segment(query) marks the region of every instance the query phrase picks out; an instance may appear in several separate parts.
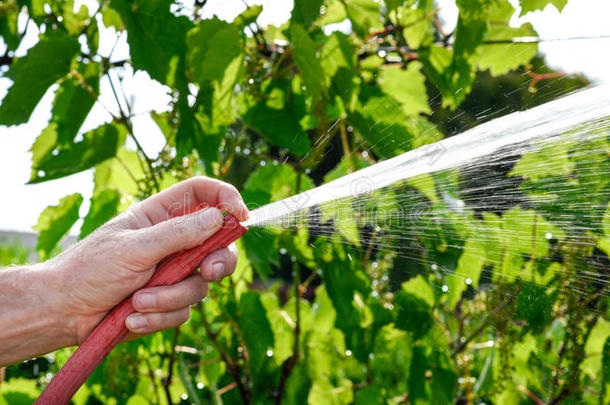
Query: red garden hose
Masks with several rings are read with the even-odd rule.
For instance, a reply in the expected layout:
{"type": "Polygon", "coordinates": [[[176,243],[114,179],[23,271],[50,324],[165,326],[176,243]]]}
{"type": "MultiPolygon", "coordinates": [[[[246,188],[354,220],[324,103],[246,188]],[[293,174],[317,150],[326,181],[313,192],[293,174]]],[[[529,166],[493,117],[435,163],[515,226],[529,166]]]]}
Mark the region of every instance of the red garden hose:
{"type": "MultiPolygon", "coordinates": [[[[127,316],[135,312],[131,302],[131,294],[108,313],[61,369],[35,402],[39,405],[56,405],[67,404],[73,396],[95,369],[111,351],[128,333],[125,323],[127,316]]],[[[188,277],[197,269],[204,258],[211,253],[220,248],[226,247],[247,232],[247,228],[243,227],[236,218],[231,215],[225,215],[223,227],[200,246],[173,254],[164,259],[157,267],[156,271],[145,287],[150,287],[174,284],[188,277]]]]}

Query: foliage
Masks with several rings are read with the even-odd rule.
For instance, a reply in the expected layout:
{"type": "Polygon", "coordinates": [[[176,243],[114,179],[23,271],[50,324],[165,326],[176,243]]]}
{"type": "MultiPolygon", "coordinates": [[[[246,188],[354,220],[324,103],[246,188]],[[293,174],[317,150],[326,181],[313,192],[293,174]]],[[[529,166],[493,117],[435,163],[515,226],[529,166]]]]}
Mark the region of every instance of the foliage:
{"type": "MultiPolygon", "coordinates": [[[[129,205],[186,178],[203,174],[236,184],[252,207],[286,197],[384,159],[435,141],[476,124],[479,112],[490,107],[503,111],[534,105],[583,83],[573,79],[550,84],[538,93],[528,91],[530,69],[545,74],[544,62],[535,58],[537,44],[511,43],[512,38],[537,34],[529,24],[511,28],[508,23],[515,11],[508,0],[460,0],[456,31],[443,33],[432,0],[296,0],[291,19],[280,27],[260,27],[256,22],[261,6],[251,6],[232,22],[200,18],[203,1],[190,8],[164,0],[101,0],[96,10],[75,9],[72,1],[8,0],[0,5],[0,34],[7,46],[5,76],[14,81],[0,107],[0,125],[25,123],[42,96],[52,84],[58,84],[49,123],[32,146],[32,183],[48,181],[90,169],[94,171],[94,193],[80,232],[81,238],[129,205]],[[159,156],[147,156],[134,130],[128,100],[120,100],[120,80],[109,79],[120,113],[101,127],[82,134],[80,128],[100,94],[100,83],[132,67],[168,87],[172,99],[169,111],[151,114],[167,141],[159,156]],[[131,58],[120,62],[98,53],[99,33],[108,26],[127,36],[131,58]],[[12,57],[23,36],[16,23],[18,11],[41,30],[39,42],[22,57],[12,57]],[[348,20],[350,33],[328,32],[328,25],[348,20]]],[[[600,247],[594,251],[574,251],[569,258],[556,259],[553,248],[540,234],[563,234],[553,224],[554,207],[541,205],[535,210],[513,204],[498,212],[481,212],[447,218],[447,226],[416,225],[389,251],[373,249],[375,234],[348,203],[353,225],[322,235],[305,225],[296,231],[253,230],[238,242],[242,255],[234,276],[210,287],[209,297],[193,310],[191,320],[182,327],[120,345],[95,372],[75,398],[73,403],[353,403],[532,403],[607,403],[610,370],[607,286],[580,285],[589,295],[565,294],[561,288],[595,258],[609,260],[604,252],[607,224],[593,224],[600,247]],[[425,261],[399,255],[405,240],[413,240],[425,261]],[[497,246],[504,246],[506,254],[496,256],[497,246]],[[535,284],[524,282],[527,275],[540,281],[535,284]],[[489,270],[499,275],[490,281],[489,270]]],[[[9,368],[0,389],[0,403],[30,402],[72,351],[67,349],[9,368]]],[[[73,193],[42,213],[37,225],[40,255],[47,258],[78,219],[82,196],[73,193]]],[[[404,187],[441,212],[447,200],[436,192],[443,186],[458,188],[455,173],[420,178],[404,187]]],[[[503,179],[520,179],[533,191],[537,178],[531,173],[545,156],[527,155],[513,168],[503,169],[503,179]]],[[[566,153],[552,165],[561,181],[574,181],[570,168],[584,163],[566,153]]],[[[561,9],[565,0],[520,0],[523,12],[539,9],[550,3],[561,9]]],[[[608,188],[607,180],[589,187],[608,188]]],[[[597,163],[609,165],[607,154],[597,163]]],[[[607,200],[592,205],[607,207],[607,200]]]]}

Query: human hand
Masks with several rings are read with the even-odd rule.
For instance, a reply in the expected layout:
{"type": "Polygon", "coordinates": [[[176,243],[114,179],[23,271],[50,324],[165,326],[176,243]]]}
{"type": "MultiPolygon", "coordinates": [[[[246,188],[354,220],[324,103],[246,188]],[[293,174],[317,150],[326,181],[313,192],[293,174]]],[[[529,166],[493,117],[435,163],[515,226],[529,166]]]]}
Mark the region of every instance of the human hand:
{"type": "Polygon", "coordinates": [[[203,177],[196,177],[178,184],[132,207],[104,225],[80,242],[48,262],[49,266],[55,269],[59,280],[62,313],[67,323],[74,344],[81,343],[109,310],[134,291],[139,290],[132,296],[132,303],[137,312],[127,317],[126,326],[132,332],[128,339],[135,335],[146,334],[178,326],[188,320],[190,313],[190,306],[204,298],[207,292],[207,282],[220,280],[234,271],[237,260],[237,251],[234,244],[210,254],[201,262],[201,271],[174,285],[141,289],[151,277],[158,262],[172,253],[200,245],[223,225],[223,216],[218,208],[197,209],[203,206],[218,207],[232,214],[240,221],[247,219],[248,211],[238,191],[232,186],[219,181],[203,177]]]}

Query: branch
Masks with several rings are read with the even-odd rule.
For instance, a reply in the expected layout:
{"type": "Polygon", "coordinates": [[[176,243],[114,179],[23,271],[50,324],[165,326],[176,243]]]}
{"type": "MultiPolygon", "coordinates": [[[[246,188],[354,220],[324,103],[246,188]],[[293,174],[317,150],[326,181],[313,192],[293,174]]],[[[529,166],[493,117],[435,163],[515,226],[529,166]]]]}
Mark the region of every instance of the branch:
{"type": "Polygon", "coordinates": [[[251,404],[251,393],[249,388],[244,385],[240,375],[241,371],[239,367],[228,354],[220,344],[216,338],[217,334],[212,331],[209,323],[208,323],[201,301],[197,305],[200,312],[203,325],[207,336],[218,351],[222,359],[226,366],[227,370],[231,375],[235,381],[240,392],[243,403],[249,405],[251,404]]]}
{"type": "Polygon", "coordinates": [[[536,89],[535,88],[538,83],[542,80],[557,78],[559,78],[567,76],[565,73],[559,72],[544,73],[540,74],[532,72],[533,71],[528,71],[527,74],[529,76],[533,79],[530,84],[529,86],[529,90],[531,91],[535,91],[536,89]]]}
{"type": "Polygon", "coordinates": [[[282,366],[279,384],[275,402],[276,405],[281,405],[285,391],[286,383],[294,368],[299,360],[299,345],[301,317],[300,314],[300,299],[301,295],[300,290],[300,274],[298,268],[295,271],[294,284],[296,304],[296,323],[294,331],[294,338],[293,353],[289,358],[285,360],[282,366]]]}
{"type": "Polygon", "coordinates": [[[165,392],[167,401],[169,405],[172,405],[173,403],[171,398],[170,387],[172,381],[173,375],[174,364],[177,356],[175,352],[175,348],[177,343],[178,337],[180,333],[180,329],[176,327],[172,344],[172,351],[169,355],[168,373],[167,377],[162,380],[162,384],[165,392]]]}
{"type": "MultiPolygon", "coordinates": [[[[129,136],[134,142],[138,150],[144,158],[148,166],[148,170],[151,178],[154,184],[156,191],[159,192],[160,188],[154,169],[153,165],[153,161],[148,157],[134,133],[133,128],[129,119],[122,109],[121,104],[112,79],[108,71],[106,74],[108,78],[111,88],[112,92],[117,103],[118,108],[121,116],[118,120],[120,123],[124,124],[128,131],[129,136]]],[[[125,99],[125,101],[129,109],[129,105],[125,99]]]]}
{"type": "Polygon", "coordinates": [[[537,405],[546,405],[545,403],[526,387],[520,385],[516,388],[520,391],[524,393],[533,400],[536,404],[537,405]]]}

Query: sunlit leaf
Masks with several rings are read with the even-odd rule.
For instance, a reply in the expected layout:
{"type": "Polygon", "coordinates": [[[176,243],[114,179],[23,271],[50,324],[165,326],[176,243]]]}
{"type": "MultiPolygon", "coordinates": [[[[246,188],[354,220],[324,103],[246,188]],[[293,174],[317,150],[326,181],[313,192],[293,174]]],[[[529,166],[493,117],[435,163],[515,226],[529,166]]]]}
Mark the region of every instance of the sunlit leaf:
{"type": "MultiPolygon", "coordinates": [[[[82,141],[65,145],[66,146],[49,147],[53,142],[43,142],[37,140],[32,149],[34,159],[32,163],[32,176],[29,182],[30,184],[42,182],[67,176],[90,168],[116,155],[118,147],[125,138],[125,134],[123,129],[112,124],[106,124],[83,135],[82,141]]],[[[38,138],[47,140],[54,139],[57,135],[57,123],[51,123],[38,138]]]]}
{"type": "Polygon", "coordinates": [[[300,24],[294,24],[291,29],[291,35],[294,59],[309,94],[315,104],[326,89],[323,88],[325,73],[316,54],[316,46],[305,29],[300,24]]]}
{"type": "Polygon", "coordinates": [[[253,291],[249,291],[240,297],[238,323],[250,357],[250,366],[255,373],[262,365],[262,363],[267,356],[266,353],[268,349],[272,349],[274,345],[274,339],[272,330],[267,317],[265,309],[261,302],[259,294],[253,291]]]}
{"type": "Polygon", "coordinates": [[[62,198],[57,206],[48,206],[39,216],[38,221],[34,228],[38,233],[37,249],[44,259],[48,258],[55,247],[62,238],[72,227],[79,217],[79,209],[84,197],[76,193],[62,198]]]}
{"type": "Polygon", "coordinates": [[[561,12],[567,3],[567,0],[520,0],[519,3],[521,7],[521,11],[520,16],[524,16],[528,12],[539,10],[543,10],[548,4],[552,4],[557,10],[561,12]]]}
{"type": "Polygon", "coordinates": [[[120,194],[115,190],[108,189],[92,196],[89,211],[85,217],[80,233],[80,238],[82,239],[117,214],[118,208],[120,201],[120,194]]]}
{"type": "MultiPolygon", "coordinates": [[[[170,12],[171,0],[160,0],[150,1],[142,0],[131,2],[124,0],[112,0],[110,5],[120,16],[129,33],[127,37],[132,63],[135,69],[145,70],[152,78],[162,83],[173,85],[173,70],[185,53],[185,34],[192,25],[186,16],[177,17],[170,12]]],[[[112,24],[117,20],[112,19],[112,24]]]]}
{"type": "Polygon", "coordinates": [[[78,43],[75,38],[62,34],[53,33],[41,36],[38,42],[24,57],[20,58],[12,64],[5,76],[13,80],[13,84],[6,95],[2,100],[0,107],[0,125],[13,125],[26,122],[42,97],[50,86],[69,72],[72,60],[79,48],[78,43]]]}

